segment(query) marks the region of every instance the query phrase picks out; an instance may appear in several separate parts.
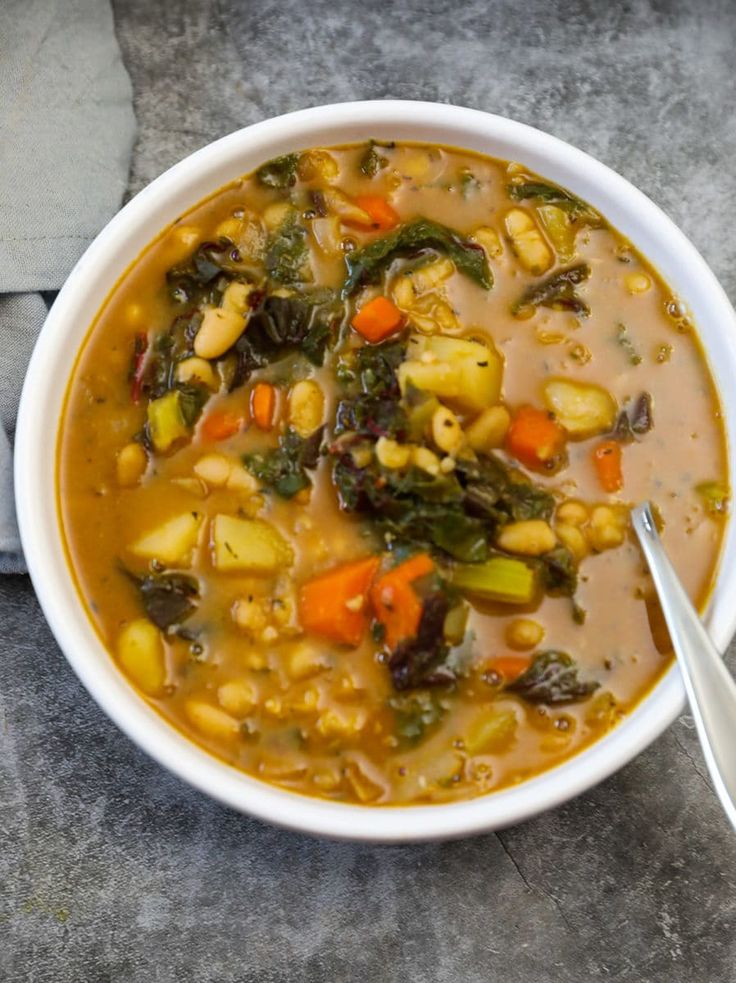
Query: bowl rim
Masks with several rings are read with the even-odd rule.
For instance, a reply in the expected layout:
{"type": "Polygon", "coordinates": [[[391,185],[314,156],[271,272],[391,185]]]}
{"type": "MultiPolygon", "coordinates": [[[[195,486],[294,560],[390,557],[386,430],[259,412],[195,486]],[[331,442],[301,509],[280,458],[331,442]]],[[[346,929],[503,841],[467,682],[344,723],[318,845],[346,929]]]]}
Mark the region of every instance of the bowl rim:
{"type": "MultiPolygon", "coordinates": [[[[591,202],[652,261],[689,305],[724,408],[730,483],[736,485],[736,390],[731,396],[727,380],[736,376],[736,316],[722,287],[694,246],[655,203],[606,165],[562,140],[525,124],[482,111],[447,104],[399,100],[377,100],[326,105],[301,110],[252,124],[205,146],[171,167],[131,199],[96,237],[73,270],[50,311],[32,354],[20,401],[15,448],[15,492],[21,539],[33,585],[50,628],[75,673],[101,708],[135,743],[171,772],[225,805],[284,827],[330,838],[389,843],[455,838],[507,827],[567,801],[611,775],[656,739],[681,712],[686,694],[674,662],[632,712],[613,730],[571,758],[519,784],[466,801],[418,806],[373,806],[331,802],[282,789],[245,774],[196,745],[158,714],[123,677],[93,628],[70,576],[56,503],[56,448],[68,379],[91,322],[120,275],[165,226],[221,186],[265,160],[292,149],[392,136],[396,139],[441,143],[519,161],[591,202]]],[[[729,521],[724,537],[716,583],[704,619],[718,649],[723,651],[736,630],[736,606],[728,603],[736,588],[736,527],[729,521]]]]}

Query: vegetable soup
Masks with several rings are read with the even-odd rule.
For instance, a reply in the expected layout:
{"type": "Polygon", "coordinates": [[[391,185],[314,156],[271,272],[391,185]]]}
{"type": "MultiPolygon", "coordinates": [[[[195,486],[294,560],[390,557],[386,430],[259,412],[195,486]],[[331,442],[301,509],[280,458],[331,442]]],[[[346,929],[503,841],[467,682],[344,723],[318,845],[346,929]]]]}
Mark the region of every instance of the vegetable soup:
{"type": "Polygon", "coordinates": [[[713,582],[728,507],[727,462],[719,401],[687,309],[640,254],[588,204],[518,165],[446,147],[370,141],[367,145],[308,150],[280,157],[212,195],[163,232],[125,273],[94,322],[71,379],[59,443],[59,502],[69,559],[90,617],[121,670],[163,716],[200,745],[251,775],[293,790],[334,800],[376,804],[434,803],[468,798],[519,782],[562,761],[611,729],[648,691],[672,659],[666,629],[628,519],[631,503],[652,499],[666,546],[690,595],[702,606],[713,582]]]}

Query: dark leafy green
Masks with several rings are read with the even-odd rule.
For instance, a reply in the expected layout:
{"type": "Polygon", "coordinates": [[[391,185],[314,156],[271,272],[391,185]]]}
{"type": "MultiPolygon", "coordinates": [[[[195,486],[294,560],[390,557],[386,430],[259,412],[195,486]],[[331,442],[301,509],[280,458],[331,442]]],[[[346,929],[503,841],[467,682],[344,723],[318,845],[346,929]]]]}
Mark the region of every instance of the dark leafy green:
{"type": "Polygon", "coordinates": [[[235,344],[236,368],[230,383],[231,390],[247,381],[253,371],[283,358],[292,351],[300,351],[314,365],[322,365],[327,346],[332,342],[339,317],[339,303],[331,291],[305,292],[293,297],[262,296],[251,316],[247,330],[235,344]]]}
{"type": "Polygon", "coordinates": [[[590,221],[600,221],[600,218],[594,210],[582,200],[561,189],[549,184],[541,182],[526,182],[518,184],[510,184],[507,188],[509,196],[516,201],[534,199],[551,204],[555,204],[569,213],[571,217],[576,219],[584,218],[590,221]]]}
{"type": "Polygon", "coordinates": [[[532,519],[549,519],[554,509],[554,497],[541,487],[534,484],[521,472],[506,465],[493,455],[475,460],[459,459],[456,463],[456,473],[465,489],[464,502],[470,513],[484,518],[495,525],[532,519]]]}
{"type": "Polygon", "coordinates": [[[433,691],[420,691],[390,697],[387,702],[394,713],[395,721],[395,732],[403,742],[409,745],[415,745],[425,738],[427,734],[442,718],[446,711],[433,691]]]}
{"type": "Polygon", "coordinates": [[[389,162],[387,157],[379,153],[377,148],[382,145],[373,140],[370,140],[366,149],[360,159],[359,169],[365,175],[372,178],[382,169],[387,166],[389,162]]]}
{"type": "Polygon", "coordinates": [[[526,307],[540,305],[558,309],[569,310],[580,316],[589,316],[590,309],[586,302],[576,294],[575,287],[589,278],[591,274],[591,267],[586,263],[582,263],[558,272],[530,286],[512,306],[511,311],[515,314],[526,307]]]}
{"type": "Polygon", "coordinates": [[[573,596],[577,587],[577,566],[571,552],[565,547],[560,545],[538,559],[537,563],[541,570],[543,587],[547,593],[555,595],[573,596]]]}
{"type": "Polygon", "coordinates": [[[296,172],[299,158],[298,153],[291,153],[270,160],[257,169],[256,176],[259,182],[267,187],[284,190],[293,186],[296,182],[297,176],[296,172]]]}
{"type": "Polygon", "coordinates": [[[283,498],[289,499],[302,490],[311,486],[311,481],[306,471],[316,468],[318,463],[325,429],[321,427],[307,438],[300,437],[298,433],[290,428],[279,439],[279,447],[260,453],[250,453],[243,456],[243,461],[248,470],[266,486],[283,498]]]}
{"type": "Polygon", "coordinates": [[[651,430],[654,424],[653,415],[653,404],[651,394],[647,392],[642,392],[628,412],[623,409],[619,414],[611,435],[612,439],[617,440],[622,443],[630,443],[638,437],[643,436],[651,430]]]}
{"type": "Polygon", "coordinates": [[[165,573],[145,576],[138,583],[144,608],[149,619],[158,627],[163,630],[179,624],[185,620],[195,611],[199,597],[199,584],[195,578],[183,574],[165,573]]]}
{"type": "Polygon", "coordinates": [[[399,227],[388,235],[346,255],[346,262],[348,273],[342,292],[343,297],[349,297],[364,285],[377,282],[393,261],[400,257],[415,256],[427,250],[436,251],[451,258],[459,271],[487,290],[493,286],[493,277],[484,251],[481,246],[464,238],[457,232],[445,226],[421,217],[410,224],[399,227]]]}
{"type": "Polygon", "coordinates": [[[170,269],[166,275],[169,292],[173,300],[179,304],[206,303],[215,302],[228,282],[241,276],[240,263],[241,259],[237,250],[229,239],[223,237],[215,241],[210,241],[200,244],[186,261],[170,269]]]}
{"type": "Polygon", "coordinates": [[[442,664],[449,653],[449,648],[444,639],[443,631],[444,621],[449,609],[449,601],[445,591],[439,590],[428,595],[424,600],[418,630],[415,637],[403,640],[392,653],[387,664],[396,690],[400,691],[420,686],[427,686],[451,683],[455,677],[452,671],[442,664]]]}
{"type": "Polygon", "coordinates": [[[304,269],[308,251],[306,239],[306,230],[296,221],[296,215],[292,213],[282,225],[271,234],[267,240],[264,261],[266,270],[271,280],[279,284],[292,284],[304,282],[304,269]]]}
{"type": "Polygon", "coordinates": [[[342,382],[346,390],[347,398],[340,401],[336,413],[335,434],[354,433],[373,437],[388,436],[400,440],[405,438],[408,425],[406,415],[399,401],[400,393],[396,372],[405,354],[405,345],[401,340],[373,346],[365,345],[352,354],[349,364],[343,365],[342,382]]]}
{"type": "Polygon", "coordinates": [[[578,676],[579,670],[571,656],[564,652],[555,650],[550,650],[536,654],[530,667],[520,676],[506,687],[528,702],[536,704],[560,705],[584,700],[599,687],[599,683],[594,681],[581,681],[578,676]]]}

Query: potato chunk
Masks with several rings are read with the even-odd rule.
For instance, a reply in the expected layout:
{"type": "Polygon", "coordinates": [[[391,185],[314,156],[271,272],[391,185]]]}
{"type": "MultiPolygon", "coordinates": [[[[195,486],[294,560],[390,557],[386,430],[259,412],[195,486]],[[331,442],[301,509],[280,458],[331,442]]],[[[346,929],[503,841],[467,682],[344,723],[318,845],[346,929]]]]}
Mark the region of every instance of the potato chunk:
{"type": "Polygon", "coordinates": [[[250,572],[255,574],[273,573],[292,564],[294,559],[293,550],[280,533],[272,524],[260,519],[243,519],[227,515],[221,514],[216,516],[212,524],[213,563],[218,569],[224,571],[250,572]]]}
{"type": "Polygon", "coordinates": [[[147,694],[153,696],[159,695],[163,690],[166,674],[163,644],[159,630],[147,619],[142,618],[131,622],[124,626],[118,637],[116,647],[118,660],[122,668],[135,684],[147,694]]]}
{"type": "Polygon", "coordinates": [[[499,402],[503,371],[503,359],[491,342],[484,343],[440,335],[428,336],[415,335],[410,338],[408,349],[410,358],[399,367],[399,381],[403,393],[411,382],[415,387],[434,394],[454,408],[464,412],[478,412],[499,402]]]}
{"type": "Polygon", "coordinates": [[[191,554],[197,542],[203,518],[198,512],[187,512],[172,518],[145,534],[130,546],[130,552],[139,557],[151,560],[157,560],[168,565],[189,566],[191,562],[191,554]]]}
{"type": "Polygon", "coordinates": [[[606,389],[594,384],[587,384],[559,378],[547,381],[543,388],[544,401],[548,409],[552,411],[573,440],[579,440],[610,431],[615,423],[618,407],[614,398],[606,389]]]}

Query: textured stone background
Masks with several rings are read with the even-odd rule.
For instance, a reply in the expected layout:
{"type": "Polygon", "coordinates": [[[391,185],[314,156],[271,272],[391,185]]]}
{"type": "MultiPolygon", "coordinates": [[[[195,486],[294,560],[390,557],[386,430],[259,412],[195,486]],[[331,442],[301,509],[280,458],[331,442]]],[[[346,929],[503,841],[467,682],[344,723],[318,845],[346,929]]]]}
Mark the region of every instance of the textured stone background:
{"type": "MultiPolygon", "coordinates": [[[[736,974],[736,844],[712,792],[689,718],[684,717],[651,748],[615,777],[570,804],[521,827],[463,842],[400,848],[333,845],[278,831],[220,808],[161,771],[112,726],[82,689],[51,639],[26,578],[0,581],[0,979],[38,983],[170,983],[338,983],[359,978],[367,983],[527,983],[609,981],[732,983],[736,974]]],[[[734,55],[736,4],[728,2],[534,0],[456,3],[405,0],[401,3],[202,0],[114,0],[117,29],[134,85],[140,133],[130,182],[133,192],[180,157],[234,128],[280,112],[323,102],[394,96],[454,102],[506,114],[549,130],[602,158],[649,193],[691,236],[736,300],[734,55]]]]}

